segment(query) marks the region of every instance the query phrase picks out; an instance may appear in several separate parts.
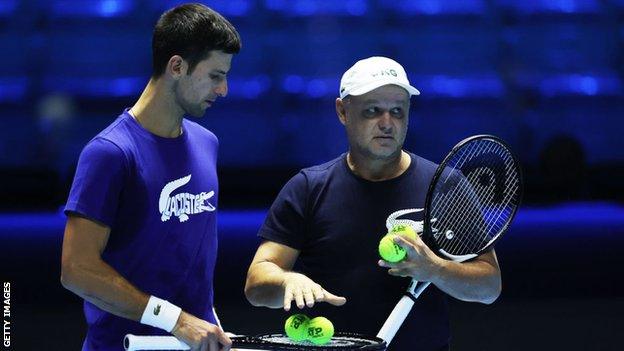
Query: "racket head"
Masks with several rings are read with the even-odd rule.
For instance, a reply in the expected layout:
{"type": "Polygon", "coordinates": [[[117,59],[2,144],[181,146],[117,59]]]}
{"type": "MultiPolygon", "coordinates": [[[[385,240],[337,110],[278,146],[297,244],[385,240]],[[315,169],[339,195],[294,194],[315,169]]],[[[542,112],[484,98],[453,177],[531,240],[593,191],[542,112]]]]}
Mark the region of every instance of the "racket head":
{"type": "Polygon", "coordinates": [[[270,350],[274,350],[295,351],[300,350],[304,351],[308,350],[323,351],[339,350],[343,351],[352,350],[368,350],[373,351],[386,349],[386,342],[380,338],[354,333],[337,332],[326,345],[316,345],[308,341],[297,342],[292,340],[284,334],[265,334],[254,336],[248,336],[232,337],[232,348],[252,348],[270,350]]]}
{"type": "Polygon", "coordinates": [[[523,195],[523,182],[520,164],[506,143],[498,137],[490,135],[476,135],[460,141],[443,160],[434,174],[427,193],[424,210],[422,240],[441,257],[458,261],[465,261],[489,250],[508,228],[515,216],[523,195]]]}

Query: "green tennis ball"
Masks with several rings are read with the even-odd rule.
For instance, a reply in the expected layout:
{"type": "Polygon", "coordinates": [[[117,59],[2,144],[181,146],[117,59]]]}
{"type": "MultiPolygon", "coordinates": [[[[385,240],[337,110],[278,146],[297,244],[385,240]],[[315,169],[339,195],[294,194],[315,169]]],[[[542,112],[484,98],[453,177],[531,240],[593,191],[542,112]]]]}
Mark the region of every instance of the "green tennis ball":
{"type": "Polygon", "coordinates": [[[302,341],[306,339],[306,329],[310,318],[303,314],[294,314],[287,319],[285,323],[285,331],[287,336],[294,341],[302,341]]]}
{"type": "Polygon", "coordinates": [[[397,234],[388,234],[382,238],[379,244],[378,250],[380,255],[384,260],[389,262],[394,263],[398,262],[404,259],[406,255],[406,251],[400,246],[394,243],[393,239],[397,234]]]}
{"type": "Polygon", "coordinates": [[[407,237],[413,240],[415,240],[417,234],[413,228],[409,225],[395,225],[388,234],[396,234],[401,235],[405,237],[407,237]]]}
{"type": "Polygon", "coordinates": [[[331,339],[334,334],[334,327],[331,321],[324,317],[315,317],[308,322],[307,329],[307,340],[308,340],[317,345],[322,345],[328,343],[331,339]]]}

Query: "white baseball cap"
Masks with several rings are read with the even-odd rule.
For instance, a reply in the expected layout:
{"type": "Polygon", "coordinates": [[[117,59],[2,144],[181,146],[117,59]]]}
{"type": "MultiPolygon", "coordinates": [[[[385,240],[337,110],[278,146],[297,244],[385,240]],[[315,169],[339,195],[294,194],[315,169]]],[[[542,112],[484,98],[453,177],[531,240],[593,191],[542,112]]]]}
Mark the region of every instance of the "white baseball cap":
{"type": "Polygon", "coordinates": [[[375,56],[365,59],[359,60],[350,68],[344,73],[341,79],[339,95],[341,99],[349,95],[355,96],[364,94],[385,85],[396,85],[406,89],[410,96],[421,94],[417,89],[410,85],[407,75],[404,69],[398,62],[386,57],[375,56]]]}

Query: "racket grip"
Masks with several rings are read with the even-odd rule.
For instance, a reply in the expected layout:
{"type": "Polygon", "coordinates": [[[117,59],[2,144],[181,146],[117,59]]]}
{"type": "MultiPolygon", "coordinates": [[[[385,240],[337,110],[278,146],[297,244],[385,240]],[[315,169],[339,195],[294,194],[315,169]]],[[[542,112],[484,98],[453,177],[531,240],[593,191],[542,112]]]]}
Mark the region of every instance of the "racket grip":
{"type": "Polygon", "coordinates": [[[392,340],[401,326],[414,305],[414,301],[410,298],[404,295],[397,304],[376,336],[386,341],[387,345],[389,346],[392,340]]]}
{"type": "Polygon", "coordinates": [[[127,334],[124,339],[124,347],[126,351],[145,350],[190,350],[189,346],[183,342],[172,336],[140,336],[129,334],[127,334]]]}

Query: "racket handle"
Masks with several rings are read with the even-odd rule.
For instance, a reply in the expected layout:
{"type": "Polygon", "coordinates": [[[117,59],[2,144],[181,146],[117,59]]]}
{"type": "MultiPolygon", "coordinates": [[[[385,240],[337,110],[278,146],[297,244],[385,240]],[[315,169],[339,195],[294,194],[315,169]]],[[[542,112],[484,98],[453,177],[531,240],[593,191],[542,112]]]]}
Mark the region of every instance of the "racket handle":
{"type": "Polygon", "coordinates": [[[414,300],[404,295],[396,305],[392,312],[383,325],[377,335],[377,336],[385,341],[389,347],[389,345],[414,305],[414,300]]]}
{"type": "Polygon", "coordinates": [[[126,351],[145,350],[190,350],[189,346],[183,342],[172,336],[138,336],[130,334],[127,334],[124,339],[124,347],[126,351]]]}

